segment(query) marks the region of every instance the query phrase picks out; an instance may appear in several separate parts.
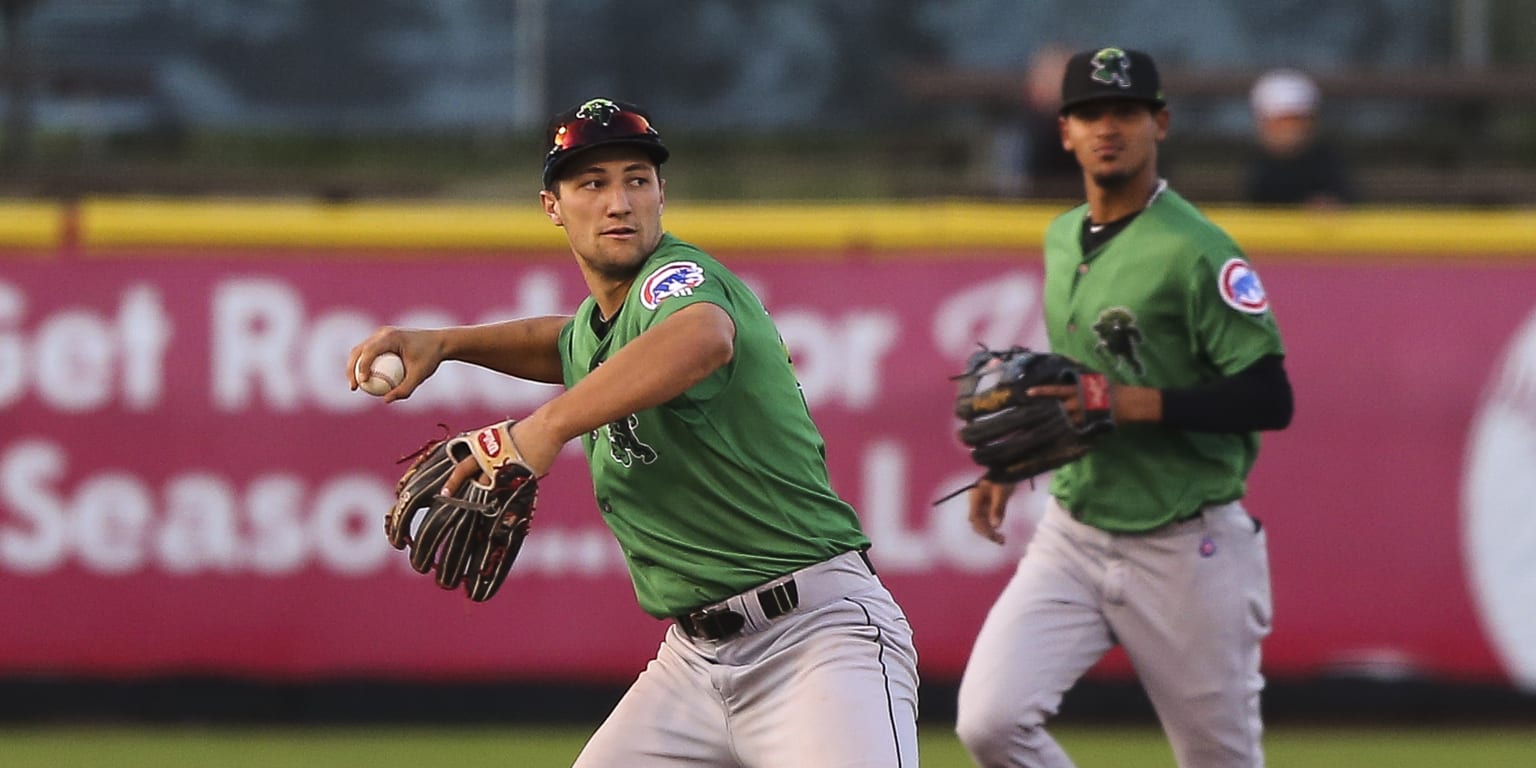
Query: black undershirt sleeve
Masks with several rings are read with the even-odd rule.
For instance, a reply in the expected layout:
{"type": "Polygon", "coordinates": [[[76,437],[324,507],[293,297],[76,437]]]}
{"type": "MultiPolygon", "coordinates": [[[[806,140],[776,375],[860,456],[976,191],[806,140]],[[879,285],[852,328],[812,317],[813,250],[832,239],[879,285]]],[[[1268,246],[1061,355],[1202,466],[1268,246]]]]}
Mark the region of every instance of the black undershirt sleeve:
{"type": "Polygon", "coordinates": [[[1212,432],[1246,432],[1283,429],[1289,425],[1293,414],[1293,392],[1280,355],[1267,355],[1237,374],[1187,389],[1166,389],[1162,391],[1162,424],[1191,431],[1212,432]]]}

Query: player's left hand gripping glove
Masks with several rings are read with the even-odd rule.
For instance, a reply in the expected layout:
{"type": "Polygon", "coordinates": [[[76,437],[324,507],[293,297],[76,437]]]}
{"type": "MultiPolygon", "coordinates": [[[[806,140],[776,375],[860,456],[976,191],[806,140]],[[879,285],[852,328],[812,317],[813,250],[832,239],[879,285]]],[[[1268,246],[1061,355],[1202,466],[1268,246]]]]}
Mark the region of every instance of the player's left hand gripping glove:
{"type": "Polygon", "coordinates": [[[510,428],[516,421],[510,420],[429,443],[410,458],[416,459],[397,484],[397,501],[385,517],[385,533],[395,549],[409,549],[410,564],[419,573],[432,574],[440,587],[451,590],[461,586],[472,601],[482,602],[492,597],[506,579],[528,531],[536,502],[538,481],[511,441],[510,428]],[[442,489],[456,464],[472,456],[490,484],[478,477],[464,483],[453,496],[441,494],[442,489]],[[412,527],[419,513],[422,519],[412,527]]]}
{"type": "MultiPolygon", "coordinates": [[[[1016,347],[1005,350],[982,349],[971,356],[964,372],[952,378],[958,382],[954,413],[964,422],[957,435],[968,448],[974,461],[986,469],[981,479],[996,483],[1017,483],[1069,463],[1088,453],[1096,439],[1115,428],[1107,378],[1065,356],[1016,347]],[[1081,423],[1075,422],[1060,398],[1026,395],[1029,388],[1046,385],[1074,385],[1084,412],[1081,423]]],[[[940,499],[936,504],[969,489],[973,484],[940,499]]]]}

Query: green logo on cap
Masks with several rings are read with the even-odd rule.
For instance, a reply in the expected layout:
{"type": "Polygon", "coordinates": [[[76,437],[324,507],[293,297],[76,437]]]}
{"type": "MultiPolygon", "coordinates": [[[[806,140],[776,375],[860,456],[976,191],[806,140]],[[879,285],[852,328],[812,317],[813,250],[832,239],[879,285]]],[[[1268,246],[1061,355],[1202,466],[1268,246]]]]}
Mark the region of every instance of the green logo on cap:
{"type": "Polygon", "coordinates": [[[607,99],[593,99],[583,104],[576,113],[576,118],[594,120],[605,126],[609,124],[615,115],[622,110],[615,103],[607,99]]]}
{"type": "Polygon", "coordinates": [[[1129,74],[1131,62],[1123,50],[1116,48],[1105,48],[1098,51],[1091,59],[1091,63],[1094,69],[1090,76],[1095,82],[1105,85],[1113,85],[1123,89],[1129,89],[1132,83],[1129,74]]]}

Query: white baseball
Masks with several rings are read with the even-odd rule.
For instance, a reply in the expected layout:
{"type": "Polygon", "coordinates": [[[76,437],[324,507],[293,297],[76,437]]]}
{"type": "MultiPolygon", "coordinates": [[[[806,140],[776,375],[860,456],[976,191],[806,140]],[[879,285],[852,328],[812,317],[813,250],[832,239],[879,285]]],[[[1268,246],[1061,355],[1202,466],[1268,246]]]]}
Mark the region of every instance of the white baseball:
{"type": "Polygon", "coordinates": [[[365,376],[360,368],[358,371],[359,388],[373,396],[383,396],[402,382],[405,375],[404,363],[400,356],[391,352],[385,352],[375,357],[372,362],[370,372],[365,376]]]}

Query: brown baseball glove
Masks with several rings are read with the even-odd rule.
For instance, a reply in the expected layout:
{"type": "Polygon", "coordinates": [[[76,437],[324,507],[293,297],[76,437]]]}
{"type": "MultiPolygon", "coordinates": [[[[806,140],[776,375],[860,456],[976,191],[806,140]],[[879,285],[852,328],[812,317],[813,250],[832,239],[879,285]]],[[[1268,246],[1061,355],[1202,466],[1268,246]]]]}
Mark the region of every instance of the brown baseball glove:
{"type": "Polygon", "coordinates": [[[451,590],[461,586],[472,601],[481,602],[493,597],[507,577],[531,525],[539,482],[511,441],[510,430],[513,419],[470,432],[432,441],[401,461],[415,460],[397,484],[397,501],[385,517],[385,533],[395,549],[409,550],[410,563],[417,572],[433,575],[440,588],[451,590]],[[472,456],[481,467],[482,476],[464,483],[453,496],[440,493],[456,464],[472,456]]]}

